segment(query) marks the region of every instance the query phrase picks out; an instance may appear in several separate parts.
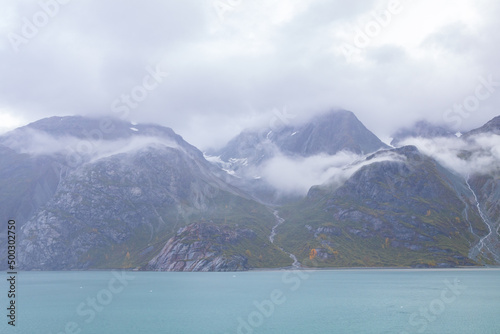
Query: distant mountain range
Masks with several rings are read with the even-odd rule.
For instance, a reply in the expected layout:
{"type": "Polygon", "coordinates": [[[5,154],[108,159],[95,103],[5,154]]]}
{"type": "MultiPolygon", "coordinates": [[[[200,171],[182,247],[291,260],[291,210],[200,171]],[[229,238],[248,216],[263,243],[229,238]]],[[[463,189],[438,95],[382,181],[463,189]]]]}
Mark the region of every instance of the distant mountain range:
{"type": "MultiPolygon", "coordinates": [[[[500,167],[498,149],[500,145],[500,116],[459,138],[446,129],[422,122],[396,133],[391,148],[382,142],[349,111],[331,111],[304,121],[273,128],[245,130],[220,150],[203,153],[169,128],[151,124],[133,124],[117,119],[74,117],[54,117],[43,119],[0,136],[0,220],[15,219],[18,225],[18,251],[21,268],[51,270],[127,268],[145,270],[212,271],[247,270],[251,268],[377,266],[439,267],[500,264],[500,167]],[[398,146],[412,138],[453,140],[455,144],[447,152],[463,169],[447,164],[447,159],[412,146],[398,146]],[[295,183],[303,185],[298,190],[292,187],[295,183]]],[[[0,241],[6,245],[6,223],[0,227],[0,241]]]]}

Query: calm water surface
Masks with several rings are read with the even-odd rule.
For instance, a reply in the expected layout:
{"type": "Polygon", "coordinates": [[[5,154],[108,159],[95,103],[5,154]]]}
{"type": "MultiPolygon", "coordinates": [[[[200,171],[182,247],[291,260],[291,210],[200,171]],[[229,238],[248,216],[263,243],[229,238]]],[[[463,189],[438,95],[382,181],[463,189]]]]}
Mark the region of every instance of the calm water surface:
{"type": "Polygon", "coordinates": [[[468,269],[464,270],[373,270],[285,271],[224,273],[99,272],[21,272],[17,278],[16,328],[7,325],[7,281],[2,278],[1,289],[2,318],[0,333],[54,334],[65,333],[116,333],[125,334],[149,333],[206,334],[243,333],[285,333],[289,334],[336,333],[395,333],[399,334],[422,333],[467,333],[500,334],[500,269],[468,269]]]}

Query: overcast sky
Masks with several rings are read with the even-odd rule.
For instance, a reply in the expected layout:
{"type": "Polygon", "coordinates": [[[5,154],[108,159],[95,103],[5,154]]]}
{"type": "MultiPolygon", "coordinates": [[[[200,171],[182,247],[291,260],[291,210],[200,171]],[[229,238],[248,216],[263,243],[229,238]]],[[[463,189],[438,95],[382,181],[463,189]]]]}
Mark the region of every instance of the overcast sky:
{"type": "Polygon", "coordinates": [[[49,116],[102,114],[124,116],[135,122],[155,122],[172,128],[191,143],[201,148],[221,145],[244,128],[258,124],[269,125],[277,111],[302,116],[336,108],[352,110],[370,130],[385,140],[398,128],[422,119],[445,124],[458,130],[478,127],[500,113],[500,19],[500,2],[495,0],[411,0],[391,1],[357,0],[176,0],[120,1],[68,0],[13,1],[0,0],[0,131],[49,116]],[[465,109],[449,109],[465,103],[465,109]]]}

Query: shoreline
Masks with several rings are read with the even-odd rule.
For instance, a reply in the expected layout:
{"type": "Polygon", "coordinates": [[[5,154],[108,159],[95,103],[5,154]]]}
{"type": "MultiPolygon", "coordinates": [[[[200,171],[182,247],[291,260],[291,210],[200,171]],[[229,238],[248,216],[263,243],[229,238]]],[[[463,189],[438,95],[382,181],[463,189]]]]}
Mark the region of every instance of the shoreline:
{"type": "Polygon", "coordinates": [[[185,272],[196,273],[234,273],[257,272],[269,272],[292,271],[451,271],[474,270],[500,270],[500,266],[457,266],[459,267],[441,268],[424,268],[402,267],[333,267],[313,268],[309,267],[299,268],[290,267],[272,268],[253,268],[248,270],[232,271],[160,271],[142,270],[126,268],[93,269],[83,270],[78,269],[64,270],[18,270],[17,273],[28,272],[98,272],[115,271],[138,272],[152,272],[175,273],[181,273],[185,272]]]}
{"type": "MultiPolygon", "coordinates": [[[[354,270],[358,271],[367,270],[377,270],[384,271],[382,270],[401,271],[443,271],[466,270],[475,270],[479,269],[483,270],[499,270],[500,266],[456,266],[458,267],[440,268],[425,268],[403,267],[327,267],[315,268],[311,267],[297,268],[290,267],[274,268],[260,268],[250,269],[245,272],[255,272],[278,271],[291,271],[295,270],[308,271],[341,271],[354,270]]],[[[243,270],[238,272],[244,272],[243,270]]]]}

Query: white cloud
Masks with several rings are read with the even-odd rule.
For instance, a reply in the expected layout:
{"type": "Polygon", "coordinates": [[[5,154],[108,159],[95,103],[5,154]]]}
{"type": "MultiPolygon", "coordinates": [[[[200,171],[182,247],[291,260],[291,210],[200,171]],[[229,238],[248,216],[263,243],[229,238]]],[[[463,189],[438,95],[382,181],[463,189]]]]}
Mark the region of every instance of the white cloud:
{"type": "MultiPolygon", "coordinates": [[[[141,83],[146,65],[153,66],[163,59],[168,65],[169,78],[130,114],[137,122],[156,122],[173,128],[192,144],[202,148],[221,145],[248,123],[253,111],[257,119],[266,118],[274,108],[286,106],[296,114],[310,114],[333,108],[351,109],[375,134],[383,137],[422,118],[443,122],[443,112],[475,91],[478,76],[491,76],[500,81],[498,18],[499,2],[492,0],[401,1],[403,9],[360,54],[360,63],[347,63],[343,55],[333,52],[344,42],[352,41],[354,28],[365,25],[372,17],[370,13],[387,8],[389,1],[362,0],[349,2],[343,0],[273,1],[257,0],[230,1],[238,7],[225,13],[224,23],[220,21],[212,1],[200,2],[195,0],[150,2],[89,0],[69,3],[16,54],[6,38],[0,41],[0,105],[27,121],[55,115],[109,113],[112,100],[141,83]]],[[[0,18],[0,31],[20,33],[24,17],[30,17],[41,8],[37,2],[19,1],[15,5],[6,2],[0,18]]],[[[482,125],[498,113],[500,94],[495,93],[463,125],[468,129],[482,125]]]]}
{"type": "Polygon", "coordinates": [[[414,145],[423,153],[435,159],[444,166],[460,174],[465,177],[472,174],[477,173],[489,174],[494,173],[499,176],[500,170],[500,136],[492,134],[481,134],[465,140],[453,137],[447,138],[435,138],[431,139],[419,138],[409,138],[404,140],[402,145],[414,145]]]}
{"type": "Polygon", "coordinates": [[[73,155],[79,157],[78,161],[88,161],[92,162],[118,154],[134,152],[144,148],[157,146],[177,149],[181,149],[176,143],[165,138],[146,136],[136,136],[112,141],[108,140],[92,141],[69,136],[59,137],[54,137],[44,132],[27,128],[14,134],[8,136],[2,143],[17,152],[33,155],[47,155],[62,154],[68,156],[73,155]]]}
{"type": "Polygon", "coordinates": [[[319,185],[327,183],[334,187],[339,187],[351,176],[362,167],[376,162],[385,161],[403,160],[400,156],[387,152],[387,154],[381,154],[375,158],[367,161],[364,156],[358,155],[351,152],[342,151],[334,155],[328,155],[322,154],[305,158],[296,158],[279,155],[271,159],[263,165],[259,172],[263,179],[278,190],[282,194],[296,194],[304,196],[312,186],[319,185]]]}
{"type": "Polygon", "coordinates": [[[166,147],[176,149],[181,149],[175,142],[168,140],[164,138],[141,136],[134,136],[129,139],[113,141],[103,141],[100,145],[96,145],[96,149],[92,154],[91,162],[118,154],[127,153],[132,153],[145,148],[150,147],[159,147],[164,148],[166,147]]]}

